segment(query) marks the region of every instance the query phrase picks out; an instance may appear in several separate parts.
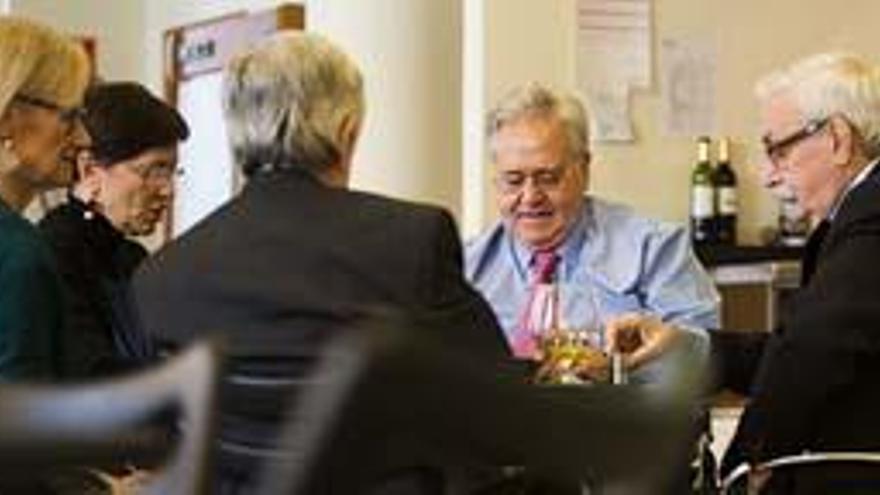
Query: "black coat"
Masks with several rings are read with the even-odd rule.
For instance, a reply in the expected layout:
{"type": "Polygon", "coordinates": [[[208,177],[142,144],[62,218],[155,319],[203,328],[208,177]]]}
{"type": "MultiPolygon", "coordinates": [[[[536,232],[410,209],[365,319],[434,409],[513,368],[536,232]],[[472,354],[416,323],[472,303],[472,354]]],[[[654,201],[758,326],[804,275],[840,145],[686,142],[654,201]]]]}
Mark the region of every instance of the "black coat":
{"type": "MultiPolygon", "coordinates": [[[[147,329],[162,347],[175,347],[208,335],[222,335],[231,366],[249,372],[296,375],[310,359],[318,355],[327,337],[358,315],[385,308],[403,310],[433,324],[417,325],[413,331],[435,332],[438,338],[467,351],[500,360],[507,352],[500,329],[488,304],[469,286],[463,276],[460,241],[451,216],[439,208],[398,201],[364,193],[327,187],[303,172],[287,171],[254,176],[241,194],[149,259],[135,277],[135,291],[147,329]]],[[[221,436],[259,444],[274,435],[262,419],[284,409],[284,401],[266,398],[266,404],[238,399],[226,392],[222,400],[221,436]]],[[[220,460],[227,478],[249,468],[220,460]]]]}
{"type": "Polygon", "coordinates": [[[71,196],[69,202],[50,211],[39,223],[39,227],[50,244],[63,282],[65,319],[63,364],[65,375],[72,378],[101,377],[136,367],[149,351],[143,349],[143,342],[137,342],[138,351],[130,349],[132,337],[140,341],[142,332],[130,293],[130,280],[136,268],[147,255],[146,250],[139,244],[126,238],[101,215],[92,212],[87,219],[85,204],[71,196]]]}
{"type": "Polygon", "coordinates": [[[255,177],[240,195],[149,259],[135,277],[135,291],[148,332],[164,345],[181,345],[207,334],[219,334],[228,339],[228,354],[234,358],[314,355],[334,326],[363,311],[383,307],[444,314],[448,318],[442,332],[452,340],[477,352],[504,354],[505,346],[490,308],[463,279],[460,242],[451,215],[438,208],[392,200],[369,194],[326,187],[303,173],[287,172],[255,177]]]}
{"type": "Polygon", "coordinates": [[[880,172],[875,168],[871,175],[848,194],[826,232],[820,227],[811,238],[804,257],[805,284],[792,301],[784,327],[769,338],[754,383],[751,400],[746,409],[724,463],[725,471],[745,460],[761,461],[782,455],[799,453],[803,451],[856,450],[880,451],[880,395],[876,392],[880,377],[880,172]]]}

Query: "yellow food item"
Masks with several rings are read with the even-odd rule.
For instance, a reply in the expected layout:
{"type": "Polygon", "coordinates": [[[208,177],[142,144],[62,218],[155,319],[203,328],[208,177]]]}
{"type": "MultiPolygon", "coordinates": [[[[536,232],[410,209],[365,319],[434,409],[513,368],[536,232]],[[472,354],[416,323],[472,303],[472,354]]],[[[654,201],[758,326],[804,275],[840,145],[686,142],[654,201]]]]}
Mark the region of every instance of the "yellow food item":
{"type": "Polygon", "coordinates": [[[609,358],[600,350],[590,345],[585,333],[560,330],[550,331],[541,341],[541,365],[538,378],[541,382],[555,383],[600,382],[607,381],[609,376],[609,358]]]}

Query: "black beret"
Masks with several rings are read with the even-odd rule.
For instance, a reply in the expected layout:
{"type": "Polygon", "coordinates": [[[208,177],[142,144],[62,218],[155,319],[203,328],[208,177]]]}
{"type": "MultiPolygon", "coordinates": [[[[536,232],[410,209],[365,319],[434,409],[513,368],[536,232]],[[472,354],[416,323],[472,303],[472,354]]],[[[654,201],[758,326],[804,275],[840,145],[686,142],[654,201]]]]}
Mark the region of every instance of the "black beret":
{"type": "Polygon", "coordinates": [[[184,119],[177,110],[152,94],[143,86],[134,82],[108,82],[95,85],[86,93],[84,105],[85,109],[84,124],[92,140],[92,153],[98,161],[109,164],[132,158],[149,149],[177,144],[189,137],[189,129],[184,119]]]}

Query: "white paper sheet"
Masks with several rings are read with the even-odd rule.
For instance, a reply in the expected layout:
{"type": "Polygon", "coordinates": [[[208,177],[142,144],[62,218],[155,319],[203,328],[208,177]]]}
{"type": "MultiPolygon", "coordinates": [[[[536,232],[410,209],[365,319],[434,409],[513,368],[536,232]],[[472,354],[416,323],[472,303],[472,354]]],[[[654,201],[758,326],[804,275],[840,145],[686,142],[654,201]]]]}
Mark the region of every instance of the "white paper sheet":
{"type": "Polygon", "coordinates": [[[631,88],[648,88],[651,83],[651,0],[579,0],[577,4],[577,32],[576,63],[578,84],[590,103],[594,141],[630,141],[634,137],[629,112],[629,93],[631,88]]]}
{"type": "Polygon", "coordinates": [[[716,129],[716,108],[715,104],[716,88],[716,55],[713,43],[707,39],[691,37],[664,38],[661,42],[661,106],[663,129],[666,134],[671,136],[688,137],[714,134],[716,129]]]}
{"type": "Polygon", "coordinates": [[[231,198],[237,190],[236,171],[232,162],[221,105],[222,73],[216,72],[196,77],[181,84],[179,90],[178,107],[190,125],[191,135],[179,148],[179,166],[184,172],[175,185],[175,193],[173,219],[173,237],[179,236],[231,198]]]}

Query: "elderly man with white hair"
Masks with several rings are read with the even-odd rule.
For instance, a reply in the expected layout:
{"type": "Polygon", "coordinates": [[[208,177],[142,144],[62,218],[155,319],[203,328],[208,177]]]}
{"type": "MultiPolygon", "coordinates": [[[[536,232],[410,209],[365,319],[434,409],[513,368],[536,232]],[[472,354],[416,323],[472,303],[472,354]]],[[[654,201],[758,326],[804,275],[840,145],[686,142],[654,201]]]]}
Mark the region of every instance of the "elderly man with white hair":
{"type": "MultiPolygon", "coordinates": [[[[880,67],[859,57],[845,54],[822,54],[805,59],[787,69],[767,76],[756,85],[770,186],[782,185],[791,189],[814,225],[803,259],[802,289],[792,301],[782,328],[767,337],[753,383],[751,397],[732,444],[725,457],[724,472],[743,462],[758,463],[778,456],[813,451],[880,451],[880,398],[875,389],[880,380],[880,267],[880,175],[877,164],[880,153],[880,67]]],[[[784,479],[775,475],[770,480],[776,486],[799,493],[808,488],[814,493],[853,493],[877,493],[880,489],[876,474],[870,479],[850,470],[844,474],[823,472],[808,480],[800,476],[784,479]]],[[[643,345],[633,354],[633,363],[645,362],[673,347],[680,330],[651,319],[627,317],[613,323],[608,330],[612,341],[623,331],[639,331],[643,345]]]]}
{"type": "MultiPolygon", "coordinates": [[[[511,354],[520,360],[541,360],[542,354],[539,343],[548,333],[548,326],[590,332],[594,345],[601,346],[601,326],[609,318],[632,310],[651,314],[689,330],[695,350],[700,350],[707,339],[705,329],[719,326],[719,297],[709,277],[695,257],[685,228],[639,215],[629,207],[589,194],[591,159],[587,110],[576,95],[534,82],[518,86],[503,96],[489,114],[488,138],[492,153],[496,200],[501,219],[466,246],[466,275],[491,304],[506,335],[511,354]],[[532,316],[547,314],[543,286],[556,284],[559,303],[553,323],[543,325],[532,316]]],[[[590,379],[610,368],[605,358],[597,358],[575,368],[578,375],[590,379]]],[[[664,366],[641,370],[632,377],[638,381],[655,381],[664,366]]]]}

